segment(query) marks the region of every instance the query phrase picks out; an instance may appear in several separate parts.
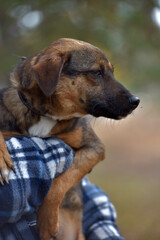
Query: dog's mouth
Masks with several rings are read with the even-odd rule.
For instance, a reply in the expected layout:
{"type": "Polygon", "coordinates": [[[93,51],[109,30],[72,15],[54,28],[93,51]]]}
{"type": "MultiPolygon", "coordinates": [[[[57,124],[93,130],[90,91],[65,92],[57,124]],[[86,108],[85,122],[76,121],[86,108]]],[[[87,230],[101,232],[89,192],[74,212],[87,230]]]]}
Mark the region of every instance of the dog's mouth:
{"type": "Polygon", "coordinates": [[[127,115],[131,114],[134,109],[136,109],[139,104],[140,100],[138,98],[134,97],[134,99],[128,100],[126,104],[120,105],[111,103],[107,104],[102,103],[97,101],[91,101],[88,105],[88,110],[89,114],[90,114],[95,117],[104,117],[116,120],[119,120],[126,117],[127,115]],[[136,101],[133,101],[134,100],[136,101]]]}
{"type": "Polygon", "coordinates": [[[99,104],[99,107],[97,104],[95,107],[91,108],[90,114],[95,117],[103,117],[112,119],[117,120],[119,120],[126,117],[126,116],[132,112],[132,110],[130,111],[125,112],[121,113],[123,112],[119,113],[121,112],[115,114],[114,112],[111,112],[103,106],[99,104]]]}

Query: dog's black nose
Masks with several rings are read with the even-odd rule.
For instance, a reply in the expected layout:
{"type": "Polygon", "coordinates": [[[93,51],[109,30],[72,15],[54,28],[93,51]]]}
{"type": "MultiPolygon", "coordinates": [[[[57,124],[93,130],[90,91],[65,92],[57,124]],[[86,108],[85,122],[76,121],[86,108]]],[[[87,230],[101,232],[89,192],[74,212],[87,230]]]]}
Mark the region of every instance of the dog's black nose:
{"type": "Polygon", "coordinates": [[[138,97],[134,96],[133,96],[129,98],[129,101],[131,105],[135,108],[139,105],[140,101],[140,99],[138,97]]]}

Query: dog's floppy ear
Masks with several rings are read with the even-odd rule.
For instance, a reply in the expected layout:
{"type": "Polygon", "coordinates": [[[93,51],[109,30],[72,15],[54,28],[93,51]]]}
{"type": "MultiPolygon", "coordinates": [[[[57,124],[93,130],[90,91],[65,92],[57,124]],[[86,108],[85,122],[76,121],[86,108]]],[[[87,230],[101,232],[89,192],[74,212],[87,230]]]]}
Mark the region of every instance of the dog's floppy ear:
{"type": "Polygon", "coordinates": [[[66,57],[64,55],[60,54],[54,54],[52,57],[48,58],[41,59],[36,65],[32,66],[33,69],[35,73],[36,79],[40,88],[45,95],[48,96],[52,95],[55,90],[57,84],[60,76],[61,74],[62,69],[65,62],[66,57]]]}

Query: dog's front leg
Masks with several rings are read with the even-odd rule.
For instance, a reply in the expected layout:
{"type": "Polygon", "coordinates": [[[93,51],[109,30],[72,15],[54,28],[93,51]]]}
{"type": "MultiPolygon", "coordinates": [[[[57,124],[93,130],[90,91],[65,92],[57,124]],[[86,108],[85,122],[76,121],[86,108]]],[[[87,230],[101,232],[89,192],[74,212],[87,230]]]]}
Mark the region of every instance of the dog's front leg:
{"type": "MultiPolygon", "coordinates": [[[[104,159],[104,147],[100,141],[91,129],[85,133],[87,137],[83,138],[83,145],[80,149],[76,151],[74,161],[71,167],[65,172],[53,181],[50,190],[45,198],[43,203],[39,209],[38,214],[38,224],[40,235],[43,240],[48,240],[55,236],[58,230],[58,224],[59,208],[62,202],[64,196],[69,189],[80,181],[98,162],[104,159]]],[[[67,133],[67,137],[68,135],[70,133],[67,133]]],[[[74,142],[74,137],[73,140],[74,142]]]]}

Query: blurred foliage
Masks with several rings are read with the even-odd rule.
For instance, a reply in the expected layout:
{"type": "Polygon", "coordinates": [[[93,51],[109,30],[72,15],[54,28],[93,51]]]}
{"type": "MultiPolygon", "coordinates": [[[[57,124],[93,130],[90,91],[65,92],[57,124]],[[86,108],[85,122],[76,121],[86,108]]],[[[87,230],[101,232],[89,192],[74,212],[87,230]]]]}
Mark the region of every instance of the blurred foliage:
{"type": "Polygon", "coordinates": [[[0,2],[0,57],[1,61],[0,68],[0,73],[1,85],[6,84],[1,80],[6,80],[7,73],[15,66],[21,56],[29,56],[34,54],[56,39],[63,37],[70,37],[87,41],[103,49],[114,64],[116,69],[115,73],[117,78],[124,83],[132,87],[140,89],[147,85],[156,84],[160,83],[160,69],[159,65],[160,39],[160,29],[154,22],[152,17],[154,8],[159,6],[159,0],[155,1],[137,0],[133,1],[129,0],[123,0],[119,1],[113,0],[101,0],[97,1],[93,0],[30,0],[26,1],[22,0],[8,0],[0,2]],[[37,17],[37,25],[35,22],[37,17]]]}

